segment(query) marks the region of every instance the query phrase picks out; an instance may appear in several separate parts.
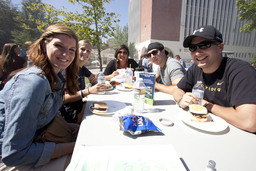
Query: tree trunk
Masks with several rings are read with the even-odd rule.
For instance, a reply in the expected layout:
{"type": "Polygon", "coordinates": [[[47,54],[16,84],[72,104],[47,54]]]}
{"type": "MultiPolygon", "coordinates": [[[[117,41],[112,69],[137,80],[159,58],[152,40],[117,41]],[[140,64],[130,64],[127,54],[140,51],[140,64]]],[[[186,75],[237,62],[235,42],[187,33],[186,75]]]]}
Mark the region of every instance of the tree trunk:
{"type": "Polygon", "coordinates": [[[102,62],[101,53],[100,40],[98,32],[98,27],[97,16],[95,7],[93,4],[94,12],[94,18],[96,30],[96,38],[97,46],[96,44],[98,51],[98,59],[100,63],[100,71],[102,71],[102,62]]]}

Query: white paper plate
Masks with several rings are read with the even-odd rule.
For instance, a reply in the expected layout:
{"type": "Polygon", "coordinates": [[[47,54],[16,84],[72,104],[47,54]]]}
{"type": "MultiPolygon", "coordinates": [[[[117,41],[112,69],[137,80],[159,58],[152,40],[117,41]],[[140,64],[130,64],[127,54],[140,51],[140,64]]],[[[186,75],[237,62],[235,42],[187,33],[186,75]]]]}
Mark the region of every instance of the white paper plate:
{"type": "Polygon", "coordinates": [[[116,112],[120,110],[121,110],[126,107],[126,104],[123,103],[118,101],[114,101],[108,100],[110,101],[101,101],[99,102],[103,102],[107,104],[108,106],[107,112],[105,113],[98,113],[92,110],[91,108],[92,104],[90,105],[89,110],[93,113],[99,115],[104,115],[102,116],[107,115],[112,115],[116,112]]]}
{"type": "Polygon", "coordinates": [[[120,91],[132,91],[134,89],[128,89],[123,86],[123,84],[119,84],[121,85],[116,86],[116,89],[120,91]]]}
{"type": "Polygon", "coordinates": [[[200,122],[192,121],[190,117],[190,113],[186,111],[183,111],[181,114],[181,120],[185,123],[193,127],[204,131],[211,132],[220,132],[225,130],[228,126],[227,122],[221,118],[212,114],[209,114],[208,121],[206,122],[200,122]]]}

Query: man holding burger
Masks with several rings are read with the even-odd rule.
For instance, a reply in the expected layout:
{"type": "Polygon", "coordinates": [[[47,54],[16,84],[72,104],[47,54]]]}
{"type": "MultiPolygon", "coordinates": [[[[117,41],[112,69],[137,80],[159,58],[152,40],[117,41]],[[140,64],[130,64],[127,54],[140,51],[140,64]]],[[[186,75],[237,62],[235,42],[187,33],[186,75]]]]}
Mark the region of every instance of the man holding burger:
{"type": "Polygon", "coordinates": [[[147,54],[151,59],[152,63],[153,63],[159,66],[157,69],[156,74],[156,80],[160,78],[163,84],[159,83],[156,81],[155,84],[155,88],[160,91],[165,92],[163,93],[173,94],[174,89],[177,84],[185,74],[186,71],[182,65],[176,60],[172,58],[168,57],[167,58],[168,53],[164,48],[163,44],[162,44],[158,42],[153,42],[155,43],[151,43],[148,45],[147,54]]]}
{"type": "Polygon", "coordinates": [[[222,57],[222,53],[224,46],[222,35],[217,29],[212,26],[201,26],[193,32],[193,34],[189,36],[184,40],[183,45],[185,48],[189,48],[194,63],[188,70],[186,74],[177,85],[178,88],[175,90],[174,97],[180,107],[185,108],[192,104],[197,104],[197,96],[190,92],[197,81],[202,81],[205,89],[203,104],[207,109],[210,112],[222,118],[231,124],[241,129],[254,133],[256,132],[256,73],[253,67],[247,62],[234,58],[222,57]]]}

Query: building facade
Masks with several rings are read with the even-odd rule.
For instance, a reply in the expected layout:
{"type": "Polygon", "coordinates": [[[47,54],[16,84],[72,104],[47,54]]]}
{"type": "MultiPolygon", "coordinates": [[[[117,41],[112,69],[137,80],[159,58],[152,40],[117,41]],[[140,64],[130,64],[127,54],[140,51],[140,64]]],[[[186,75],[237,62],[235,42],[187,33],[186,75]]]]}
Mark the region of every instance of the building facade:
{"type": "Polygon", "coordinates": [[[250,62],[250,60],[256,53],[256,32],[248,33],[243,33],[239,31],[245,22],[240,22],[237,16],[238,14],[236,7],[236,0],[130,0],[129,6],[128,39],[129,43],[134,43],[137,50],[138,56],[146,52],[146,49],[149,43],[157,41],[163,43],[166,48],[172,56],[179,54],[187,62],[191,60],[189,49],[183,47],[183,43],[184,39],[200,26],[205,25],[212,25],[218,29],[222,33],[224,42],[224,50],[235,57],[250,62]]]}

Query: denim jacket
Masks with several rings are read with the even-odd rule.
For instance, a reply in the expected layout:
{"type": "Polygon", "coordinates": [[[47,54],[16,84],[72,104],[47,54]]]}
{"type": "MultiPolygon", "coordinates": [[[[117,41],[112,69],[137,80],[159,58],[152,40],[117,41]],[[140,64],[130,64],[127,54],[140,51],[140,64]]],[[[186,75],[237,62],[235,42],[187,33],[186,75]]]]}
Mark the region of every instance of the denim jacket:
{"type": "Polygon", "coordinates": [[[2,162],[9,166],[23,166],[27,165],[36,167],[48,163],[54,151],[56,144],[52,142],[38,143],[33,142],[36,135],[36,131],[48,124],[54,117],[62,104],[63,90],[65,82],[60,73],[56,76],[59,80],[59,85],[60,91],[52,92],[48,79],[44,76],[43,72],[39,67],[34,66],[23,70],[18,73],[10,80],[6,84],[4,88],[0,93],[0,152],[2,155],[2,162]]]}

